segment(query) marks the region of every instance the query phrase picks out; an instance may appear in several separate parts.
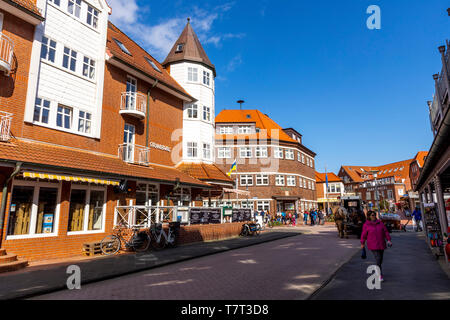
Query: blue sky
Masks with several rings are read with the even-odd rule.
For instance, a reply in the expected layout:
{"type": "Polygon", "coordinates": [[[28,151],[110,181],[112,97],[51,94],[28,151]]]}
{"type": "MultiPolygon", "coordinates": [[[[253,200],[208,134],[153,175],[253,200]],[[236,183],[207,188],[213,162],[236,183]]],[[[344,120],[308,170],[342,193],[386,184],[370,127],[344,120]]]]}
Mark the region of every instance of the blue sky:
{"type": "Polygon", "coordinates": [[[450,5],[446,0],[415,1],[409,0],[276,1],[272,0],[223,2],[217,1],[176,0],[172,1],[108,0],[113,10],[111,19],[156,58],[162,61],[185,25],[187,17],[191,17],[193,26],[217,70],[216,89],[216,112],[237,107],[236,100],[245,99],[244,108],[261,110],[284,127],[292,127],[303,134],[304,144],[317,153],[316,166],[318,171],[338,171],[341,165],[378,165],[412,158],[418,150],[429,150],[433,139],[429,123],[426,101],[431,100],[434,90],[433,74],[441,71],[440,55],[437,48],[450,38],[450,18],[445,11],[450,5]],[[369,30],[366,26],[368,5],[378,5],[381,10],[381,30],[369,30]]]}

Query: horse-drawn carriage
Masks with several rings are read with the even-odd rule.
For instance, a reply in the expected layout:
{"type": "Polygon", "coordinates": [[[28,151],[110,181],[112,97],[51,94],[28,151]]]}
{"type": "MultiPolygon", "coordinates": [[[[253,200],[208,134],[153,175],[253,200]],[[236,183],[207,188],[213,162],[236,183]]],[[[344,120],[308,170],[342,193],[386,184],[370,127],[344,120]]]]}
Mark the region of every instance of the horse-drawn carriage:
{"type": "Polygon", "coordinates": [[[355,196],[350,196],[341,198],[341,206],[336,208],[334,214],[334,218],[338,229],[339,235],[342,239],[344,237],[348,238],[348,235],[355,235],[359,238],[362,232],[362,228],[366,220],[366,217],[363,211],[360,198],[355,196]]]}

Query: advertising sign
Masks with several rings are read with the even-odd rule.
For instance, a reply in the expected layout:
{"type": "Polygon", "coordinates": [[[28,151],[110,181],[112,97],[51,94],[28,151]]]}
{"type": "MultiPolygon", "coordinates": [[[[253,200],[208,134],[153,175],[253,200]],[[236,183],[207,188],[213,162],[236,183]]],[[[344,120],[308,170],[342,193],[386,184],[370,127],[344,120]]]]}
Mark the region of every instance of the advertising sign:
{"type": "Polygon", "coordinates": [[[232,222],[237,222],[250,221],[251,219],[251,209],[233,209],[232,212],[232,222]]]}
{"type": "Polygon", "coordinates": [[[190,224],[214,224],[221,223],[221,208],[190,208],[190,224]]]}
{"type": "Polygon", "coordinates": [[[43,219],[43,233],[52,233],[53,231],[53,222],[54,218],[53,214],[44,214],[43,219]]]}

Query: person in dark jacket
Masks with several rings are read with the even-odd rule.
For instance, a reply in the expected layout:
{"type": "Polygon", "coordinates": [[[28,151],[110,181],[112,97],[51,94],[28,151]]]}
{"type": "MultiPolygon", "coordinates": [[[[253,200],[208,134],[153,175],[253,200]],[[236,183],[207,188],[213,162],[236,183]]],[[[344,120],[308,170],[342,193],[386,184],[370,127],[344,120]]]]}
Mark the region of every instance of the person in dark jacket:
{"type": "Polygon", "coordinates": [[[413,219],[414,218],[416,225],[416,232],[420,231],[419,230],[419,229],[422,230],[421,228],[421,224],[422,216],[421,211],[420,209],[416,207],[416,208],[412,214],[413,219]]]}
{"type": "Polygon", "coordinates": [[[389,246],[392,246],[391,239],[390,235],[386,227],[382,221],[377,218],[377,214],[373,211],[368,211],[368,219],[364,224],[361,236],[361,248],[365,248],[365,244],[367,241],[367,247],[373,254],[377,265],[380,269],[380,281],[384,281],[383,277],[382,268],[383,258],[386,247],[386,239],[389,246]]]}

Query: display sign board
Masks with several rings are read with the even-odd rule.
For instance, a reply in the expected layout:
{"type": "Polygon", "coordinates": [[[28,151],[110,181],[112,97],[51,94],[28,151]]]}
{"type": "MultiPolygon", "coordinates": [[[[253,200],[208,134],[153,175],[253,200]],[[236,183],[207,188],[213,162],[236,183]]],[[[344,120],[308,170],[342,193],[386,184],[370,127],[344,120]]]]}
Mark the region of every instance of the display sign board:
{"type": "Polygon", "coordinates": [[[220,224],[221,222],[221,208],[190,208],[190,224],[220,224]]]}
{"type": "Polygon", "coordinates": [[[233,209],[232,212],[232,222],[237,222],[250,221],[251,219],[251,209],[233,209]]]}

